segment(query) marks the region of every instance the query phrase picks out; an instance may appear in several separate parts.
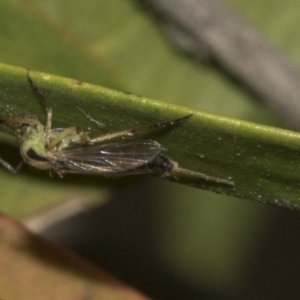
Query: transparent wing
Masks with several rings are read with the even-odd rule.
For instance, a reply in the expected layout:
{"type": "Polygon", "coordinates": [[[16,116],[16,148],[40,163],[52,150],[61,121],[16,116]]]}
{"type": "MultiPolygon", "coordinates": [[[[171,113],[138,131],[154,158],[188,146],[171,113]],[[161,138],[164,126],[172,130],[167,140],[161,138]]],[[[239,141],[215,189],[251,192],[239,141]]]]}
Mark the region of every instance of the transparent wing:
{"type": "MultiPolygon", "coordinates": [[[[47,157],[51,162],[55,170],[64,173],[77,173],[110,175],[121,173],[132,174],[136,174],[140,173],[137,169],[154,161],[159,155],[161,151],[161,145],[155,141],[149,140],[134,140],[130,141],[104,144],[99,144],[69,148],[59,151],[53,151],[49,153],[47,157]]],[[[147,173],[144,169],[142,173],[147,173]]]]}

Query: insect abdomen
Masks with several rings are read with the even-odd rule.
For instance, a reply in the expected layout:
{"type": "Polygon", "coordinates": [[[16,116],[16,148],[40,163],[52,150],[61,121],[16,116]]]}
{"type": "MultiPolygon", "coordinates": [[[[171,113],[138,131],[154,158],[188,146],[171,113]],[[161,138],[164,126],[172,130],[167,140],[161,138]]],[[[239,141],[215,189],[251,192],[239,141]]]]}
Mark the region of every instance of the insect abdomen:
{"type": "Polygon", "coordinates": [[[172,170],[174,166],[173,162],[167,157],[162,155],[158,155],[152,162],[145,165],[146,166],[139,167],[147,169],[148,173],[159,174],[172,171],[172,170]]]}

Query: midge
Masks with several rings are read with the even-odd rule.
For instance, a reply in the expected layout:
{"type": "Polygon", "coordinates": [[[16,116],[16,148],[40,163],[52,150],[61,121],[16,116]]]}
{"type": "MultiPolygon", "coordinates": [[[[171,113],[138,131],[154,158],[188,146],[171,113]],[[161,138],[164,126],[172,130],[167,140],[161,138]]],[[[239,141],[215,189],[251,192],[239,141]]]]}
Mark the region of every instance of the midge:
{"type": "Polygon", "coordinates": [[[45,108],[46,116],[46,125],[42,125],[39,121],[31,118],[25,119],[8,119],[0,120],[0,122],[16,130],[17,131],[20,147],[20,152],[23,159],[19,165],[15,168],[0,157],[0,163],[11,172],[18,173],[21,169],[25,162],[26,163],[38,169],[45,170],[55,173],[62,177],[66,174],[102,175],[106,177],[118,177],[127,175],[146,174],[154,174],[167,176],[171,173],[183,173],[198,177],[204,180],[230,186],[234,186],[232,182],[227,180],[209,176],[208,175],[179,168],[178,165],[167,157],[161,154],[162,148],[158,142],[148,139],[133,139],[134,134],[153,130],[157,130],[177,124],[182,122],[192,115],[188,115],[174,120],[151,125],[135,129],[131,129],[91,138],[87,132],[78,132],[75,127],[63,128],[51,128],[52,122],[52,110],[43,96],[33,82],[27,70],[28,80],[34,92],[45,108]]]}

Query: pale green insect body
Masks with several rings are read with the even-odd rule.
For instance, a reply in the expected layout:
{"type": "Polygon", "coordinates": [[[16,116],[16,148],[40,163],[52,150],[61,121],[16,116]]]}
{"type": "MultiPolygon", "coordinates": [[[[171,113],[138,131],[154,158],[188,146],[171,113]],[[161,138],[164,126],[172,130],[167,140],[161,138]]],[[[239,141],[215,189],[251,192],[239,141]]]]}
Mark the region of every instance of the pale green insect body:
{"type": "Polygon", "coordinates": [[[20,148],[20,152],[25,162],[37,168],[46,170],[49,169],[49,162],[42,160],[38,160],[34,157],[30,156],[30,153],[35,153],[37,157],[45,157],[47,152],[45,148],[45,134],[43,125],[40,124],[35,127],[27,126],[26,130],[19,140],[21,141],[20,148]]]}
{"type": "Polygon", "coordinates": [[[75,127],[71,127],[66,129],[64,128],[61,129],[57,128],[50,131],[49,145],[45,143],[47,136],[46,137],[45,127],[41,123],[37,122],[35,126],[31,126],[27,125],[20,134],[20,152],[25,162],[34,167],[44,170],[52,170],[51,157],[55,151],[60,151],[69,147],[70,143],[75,143],[80,140],[81,134],[77,134],[75,127]]]}

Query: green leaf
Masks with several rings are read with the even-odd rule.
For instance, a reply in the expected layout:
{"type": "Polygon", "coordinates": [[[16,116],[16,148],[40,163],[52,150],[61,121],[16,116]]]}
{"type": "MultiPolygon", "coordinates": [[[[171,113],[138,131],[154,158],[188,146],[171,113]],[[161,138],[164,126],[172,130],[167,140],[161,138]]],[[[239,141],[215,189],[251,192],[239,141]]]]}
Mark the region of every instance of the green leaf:
{"type": "MultiPolygon", "coordinates": [[[[282,126],[277,116],[250,96],[241,88],[233,84],[217,70],[194,62],[180,56],[164,39],[156,23],[144,12],[134,5],[135,1],[111,0],[91,0],[87,2],[80,0],[51,0],[1,0],[0,5],[0,46],[1,62],[12,65],[70,78],[169,102],[249,121],[276,126],[282,126]]],[[[248,259],[261,243],[261,235],[268,227],[268,216],[277,212],[274,208],[211,193],[154,179],[151,188],[151,225],[147,224],[155,234],[155,252],[161,254],[160,260],[194,285],[205,286],[205,290],[234,291],[245,284],[241,281],[245,276],[244,270],[249,271],[248,259]],[[228,243],[228,237],[233,238],[233,243],[228,243]]],[[[27,169],[17,177],[0,167],[1,200],[0,205],[1,211],[17,216],[31,215],[56,203],[76,198],[104,202],[109,198],[111,190],[119,190],[129,181],[123,180],[99,182],[97,178],[67,177],[63,179],[51,178],[45,172],[27,169]]],[[[291,58],[298,62],[300,58],[299,27],[299,17],[293,1],[270,0],[264,1],[230,0],[258,30],[262,31],[291,58]]],[[[218,165],[218,174],[209,169],[206,161],[201,166],[201,171],[211,175],[230,176],[232,169],[239,167],[237,172],[244,173],[242,178],[232,178],[236,185],[253,198],[257,192],[257,186],[251,191],[247,178],[254,178],[258,172],[249,168],[254,153],[261,154],[265,163],[265,156],[272,154],[275,130],[271,130],[272,141],[267,148],[272,152],[264,152],[255,147],[247,165],[239,164],[238,155],[232,157],[230,169],[218,165]]],[[[21,81],[16,83],[15,88],[24,88],[24,96],[30,103],[24,103],[26,111],[18,112],[19,103],[12,110],[6,106],[2,116],[36,115],[43,121],[43,113],[27,83],[24,70],[19,69],[20,74],[12,79],[21,81]]],[[[279,150],[284,157],[278,162],[270,160],[272,174],[277,171],[280,177],[291,178],[293,169],[287,154],[293,152],[297,157],[297,149],[287,150],[297,139],[294,132],[287,142],[294,141],[279,150]],[[276,169],[276,164],[288,160],[288,166],[281,165],[276,169]]],[[[48,96],[53,101],[55,125],[67,126],[73,119],[68,116],[70,110],[79,113],[67,104],[67,114],[59,113],[60,105],[54,104],[59,100],[55,94],[57,89],[50,88],[48,96]]],[[[269,193],[267,199],[260,200],[278,199],[284,188],[284,183],[271,185],[274,179],[260,182],[259,190],[265,188],[264,196],[269,193]]],[[[297,164],[294,165],[294,180],[286,185],[285,198],[288,205],[297,203],[297,164]],[[293,185],[292,191],[286,190],[293,185]]],[[[1,143],[0,156],[17,164],[20,158],[19,151],[1,143]]],[[[1,107],[10,104],[3,101],[12,95],[11,87],[2,86],[1,107]]],[[[174,128],[175,132],[190,129],[199,117],[195,116],[186,123],[174,128]]],[[[221,140],[215,152],[217,158],[210,154],[214,162],[226,153],[221,140]]],[[[156,116],[142,121],[137,115],[138,123],[158,121],[168,116],[156,116]]],[[[238,141],[242,149],[250,146],[249,136],[242,138],[238,141]]],[[[161,141],[174,133],[173,129],[155,137],[161,141]]],[[[102,111],[96,116],[87,106],[87,111],[97,120],[102,121],[102,111]]],[[[207,143],[215,140],[210,136],[201,145],[201,155],[207,143]]],[[[36,76],[38,84],[47,89],[44,79],[36,76]]],[[[139,190],[139,181],[131,185],[135,195],[139,190]]],[[[194,170],[191,158],[186,157],[186,166],[194,170]]],[[[83,128],[86,121],[81,115],[78,119],[83,128]]],[[[133,118],[119,125],[132,125],[133,118]]],[[[275,149],[284,142],[279,132],[281,142],[275,143],[275,149]]],[[[106,129],[113,129],[114,124],[107,123],[106,129]]],[[[169,116],[181,116],[181,110],[169,116]]],[[[242,155],[245,162],[250,150],[242,155]]],[[[235,151],[234,143],[229,150],[235,151]]],[[[243,121],[240,126],[248,128],[243,121]]],[[[268,129],[265,136],[271,137],[268,129]]],[[[57,96],[62,94],[59,90],[57,96]]]]}
{"type": "MultiPolygon", "coordinates": [[[[169,120],[181,117],[190,113],[194,114],[189,119],[173,128],[156,132],[152,137],[160,143],[165,150],[167,156],[177,163],[182,168],[220,178],[232,181],[234,186],[204,180],[188,174],[171,172],[166,178],[195,187],[199,187],[213,191],[247,199],[294,208],[299,208],[298,199],[300,175],[296,172],[300,146],[300,135],[292,132],[259,125],[210,114],[200,111],[194,110],[108,89],[100,86],[95,86],[70,79],[56,77],[31,71],[30,75],[34,83],[47,100],[53,109],[54,115],[53,122],[55,127],[65,127],[76,126],[85,130],[91,130],[96,136],[169,120]],[[101,115],[101,122],[106,126],[99,135],[100,129],[83,114],[81,110],[87,113],[94,119],[101,115]]],[[[16,68],[0,65],[0,91],[6,95],[1,107],[1,118],[25,118],[29,115],[37,116],[40,120],[45,117],[43,109],[35,97],[27,78],[26,71],[16,68]]]]}

